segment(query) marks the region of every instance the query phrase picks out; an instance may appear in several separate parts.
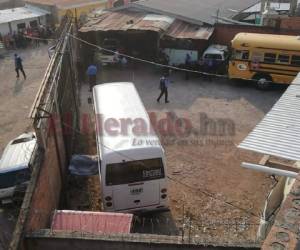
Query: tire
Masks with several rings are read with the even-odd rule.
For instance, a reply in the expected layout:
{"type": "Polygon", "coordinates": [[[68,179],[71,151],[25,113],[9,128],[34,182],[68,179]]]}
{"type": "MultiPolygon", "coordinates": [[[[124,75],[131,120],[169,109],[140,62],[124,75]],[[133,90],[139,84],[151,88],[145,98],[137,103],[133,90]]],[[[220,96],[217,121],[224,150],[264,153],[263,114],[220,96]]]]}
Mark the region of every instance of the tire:
{"type": "Polygon", "coordinates": [[[256,81],[256,85],[258,89],[262,90],[266,90],[269,89],[272,84],[272,78],[268,75],[262,74],[258,74],[253,77],[253,81],[254,80],[256,81]]]}

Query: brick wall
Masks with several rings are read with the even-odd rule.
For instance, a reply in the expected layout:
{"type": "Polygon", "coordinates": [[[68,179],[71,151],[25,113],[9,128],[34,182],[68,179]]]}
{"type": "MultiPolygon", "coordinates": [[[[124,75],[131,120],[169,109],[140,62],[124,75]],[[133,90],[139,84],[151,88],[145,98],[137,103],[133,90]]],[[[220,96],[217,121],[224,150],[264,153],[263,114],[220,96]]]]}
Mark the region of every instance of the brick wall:
{"type": "MultiPolygon", "coordinates": [[[[63,144],[63,136],[57,136],[58,144],[57,142],[58,152],[56,149],[55,134],[51,131],[49,136],[44,158],[42,166],[40,168],[40,172],[39,177],[37,181],[31,203],[30,210],[26,227],[25,231],[31,231],[49,227],[49,224],[53,210],[57,208],[59,203],[61,190],[62,190],[62,180],[60,167],[65,168],[66,162],[65,152],[63,144]]],[[[57,134],[61,134],[61,126],[56,125],[56,130],[57,134]]]]}
{"type": "MultiPolygon", "coordinates": [[[[281,22],[281,28],[286,29],[298,30],[299,31],[300,27],[300,17],[289,17],[291,18],[282,19],[281,22]]],[[[300,33],[300,31],[299,33],[298,31],[298,36],[300,33]]]]}
{"type": "Polygon", "coordinates": [[[271,249],[272,250],[280,249],[287,250],[296,250],[300,249],[299,246],[300,217],[300,174],[290,193],[284,202],[279,212],[276,217],[275,223],[263,245],[262,249],[267,250],[271,249]]]}
{"type": "MultiPolygon", "coordinates": [[[[68,164],[68,160],[73,150],[73,140],[75,137],[75,130],[78,126],[78,87],[76,61],[75,63],[77,53],[75,43],[71,42],[69,39],[60,39],[57,48],[57,53],[52,57],[34,104],[34,111],[31,115],[33,118],[33,124],[38,140],[39,148],[35,158],[38,158],[33,165],[33,169],[30,183],[27,189],[18,220],[10,246],[10,250],[17,250],[22,249],[31,250],[24,242],[24,237],[25,233],[49,227],[53,211],[58,208],[62,199],[64,184],[66,180],[66,175],[68,164]],[[64,116],[68,113],[72,114],[72,118],[69,123],[65,125],[64,116]],[[66,133],[66,125],[70,131],[66,133]],[[60,70],[65,74],[60,74],[60,70]]],[[[62,23],[61,32],[61,36],[65,38],[67,32],[74,32],[71,15],[62,23]]]]}

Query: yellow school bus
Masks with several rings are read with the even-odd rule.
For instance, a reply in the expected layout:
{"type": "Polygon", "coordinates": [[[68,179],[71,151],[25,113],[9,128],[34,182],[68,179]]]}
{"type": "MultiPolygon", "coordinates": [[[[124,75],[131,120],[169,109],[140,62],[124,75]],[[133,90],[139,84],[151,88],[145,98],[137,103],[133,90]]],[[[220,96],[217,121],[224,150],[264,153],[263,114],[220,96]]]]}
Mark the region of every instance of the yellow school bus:
{"type": "Polygon", "coordinates": [[[263,89],[269,87],[271,83],[282,83],[289,84],[293,81],[300,70],[300,37],[295,36],[263,34],[247,33],[238,33],[232,41],[232,55],[229,64],[228,74],[230,79],[237,79],[254,80],[258,87],[263,89]]]}

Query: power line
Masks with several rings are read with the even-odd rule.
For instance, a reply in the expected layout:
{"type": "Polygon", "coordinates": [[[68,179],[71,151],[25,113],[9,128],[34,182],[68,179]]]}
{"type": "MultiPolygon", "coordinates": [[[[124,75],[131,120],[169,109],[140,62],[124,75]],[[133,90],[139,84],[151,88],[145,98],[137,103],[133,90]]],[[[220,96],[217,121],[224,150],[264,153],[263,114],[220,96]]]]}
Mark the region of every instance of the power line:
{"type": "MultiPolygon", "coordinates": [[[[116,52],[117,51],[107,49],[95,44],[89,42],[78,37],[73,35],[73,34],[68,33],[67,35],[73,38],[74,39],[86,44],[99,50],[102,50],[113,54],[122,56],[132,60],[141,62],[145,63],[164,68],[172,69],[177,71],[181,71],[183,72],[199,74],[205,76],[212,76],[225,79],[229,79],[229,75],[218,74],[201,71],[186,69],[170,65],[163,64],[152,61],[147,60],[136,57],[131,56],[127,54],[116,52]]],[[[253,82],[258,83],[259,81],[258,79],[254,79],[238,78],[238,80],[252,81],[253,82]]],[[[264,83],[275,83],[271,81],[266,79],[264,83]]],[[[300,84],[295,83],[290,84],[293,85],[300,85],[300,84]]],[[[268,73],[266,72],[260,72],[263,73],[268,73]]]]}
{"type": "Polygon", "coordinates": [[[226,75],[215,74],[202,71],[191,70],[164,64],[153,62],[155,61],[151,61],[135,57],[122,53],[121,53],[111,50],[104,48],[95,44],[93,44],[74,35],[69,33],[68,35],[73,38],[79,41],[103,51],[119,55],[133,60],[138,61],[156,66],[162,67],[163,68],[167,68],[179,71],[185,71],[183,72],[194,73],[209,76],[213,76],[225,78],[228,78],[228,76],[226,75]]]}

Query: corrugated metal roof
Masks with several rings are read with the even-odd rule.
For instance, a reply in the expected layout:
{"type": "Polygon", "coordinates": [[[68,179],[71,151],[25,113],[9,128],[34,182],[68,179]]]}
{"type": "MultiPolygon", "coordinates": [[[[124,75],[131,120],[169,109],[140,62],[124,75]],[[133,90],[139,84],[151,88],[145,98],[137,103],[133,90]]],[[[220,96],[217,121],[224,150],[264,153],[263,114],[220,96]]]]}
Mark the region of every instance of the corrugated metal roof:
{"type": "Polygon", "coordinates": [[[33,18],[38,18],[36,17],[44,16],[48,14],[50,14],[50,12],[34,7],[28,6],[24,6],[26,7],[22,7],[9,9],[0,10],[0,24],[3,23],[14,22],[12,21],[23,20],[33,18]]]}
{"type": "Polygon", "coordinates": [[[140,12],[134,11],[122,10],[124,11],[111,12],[107,12],[99,16],[91,18],[89,20],[80,30],[81,32],[98,31],[109,31],[107,30],[116,31],[139,30],[145,30],[159,32],[163,32],[167,30],[174,21],[174,19],[166,16],[154,14],[148,14],[140,12]]]}
{"type": "Polygon", "coordinates": [[[300,73],[292,85],[287,90],[269,113],[265,117],[263,120],[254,130],[239,146],[239,148],[245,149],[269,155],[280,157],[286,159],[300,161],[300,73]]]}
{"type": "Polygon", "coordinates": [[[190,24],[186,22],[180,20],[176,20],[171,26],[166,33],[166,36],[169,36],[173,38],[180,39],[199,39],[208,40],[211,36],[213,34],[214,28],[212,27],[205,27],[193,24],[190,24]]]}
{"type": "Polygon", "coordinates": [[[76,231],[89,233],[96,234],[130,234],[133,217],[133,214],[112,213],[94,212],[90,212],[72,211],[61,210],[55,211],[52,223],[51,230],[76,231]]]}
{"type": "Polygon", "coordinates": [[[54,6],[67,8],[71,8],[75,6],[82,6],[94,4],[100,4],[108,2],[105,0],[25,0],[26,3],[39,4],[49,6],[54,6]]]}
{"type": "Polygon", "coordinates": [[[193,22],[197,24],[206,23],[211,25],[215,24],[217,15],[224,18],[231,18],[240,12],[252,6],[261,0],[143,0],[132,3],[128,5],[134,7],[135,7],[143,10],[170,16],[180,19],[184,21],[193,22]]]}
{"type": "Polygon", "coordinates": [[[140,30],[144,30],[158,32],[170,37],[180,39],[199,39],[208,40],[213,33],[214,29],[213,27],[206,27],[193,24],[169,17],[169,16],[154,14],[150,14],[139,11],[120,10],[122,11],[105,12],[95,17],[90,17],[89,21],[80,29],[80,32],[99,31],[117,31],[140,30]]]}

